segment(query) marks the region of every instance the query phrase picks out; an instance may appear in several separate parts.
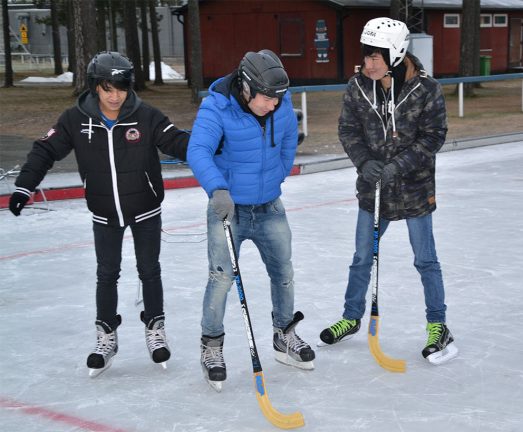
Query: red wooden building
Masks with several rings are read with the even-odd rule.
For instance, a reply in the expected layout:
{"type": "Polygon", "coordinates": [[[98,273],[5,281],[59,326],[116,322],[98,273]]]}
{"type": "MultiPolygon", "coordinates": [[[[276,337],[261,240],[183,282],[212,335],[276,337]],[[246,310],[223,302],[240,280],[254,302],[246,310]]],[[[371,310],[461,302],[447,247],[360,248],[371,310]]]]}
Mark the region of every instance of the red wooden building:
{"type": "MultiPolygon", "coordinates": [[[[334,83],[344,82],[352,75],[355,66],[361,63],[359,36],[364,25],[371,18],[389,15],[390,0],[199,0],[203,71],[204,80],[207,85],[215,79],[227,74],[236,68],[244,53],[269,48],[280,56],[291,78],[291,85],[334,83]]],[[[490,68],[493,73],[513,71],[523,67],[523,0],[481,0],[481,54],[490,57],[490,68]]],[[[461,1],[453,0],[419,0],[417,12],[422,14],[423,32],[432,37],[432,48],[433,76],[449,76],[458,74],[460,47],[461,1]]],[[[190,80],[190,44],[188,28],[184,25],[186,74],[190,80]]],[[[187,23],[187,6],[173,10],[173,14],[181,15],[183,23],[187,23]]]]}

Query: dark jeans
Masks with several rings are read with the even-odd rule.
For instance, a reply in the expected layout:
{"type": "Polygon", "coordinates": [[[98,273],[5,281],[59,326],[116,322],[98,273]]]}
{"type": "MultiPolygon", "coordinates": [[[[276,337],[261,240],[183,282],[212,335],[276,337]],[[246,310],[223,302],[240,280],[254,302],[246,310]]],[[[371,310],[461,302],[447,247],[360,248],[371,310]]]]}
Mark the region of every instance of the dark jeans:
{"type": "MultiPolygon", "coordinates": [[[[97,288],[96,292],[97,320],[102,320],[112,327],[116,325],[117,305],[118,301],[117,282],[120,276],[123,238],[126,227],[119,227],[93,223],[93,228],[97,261],[97,288]]],[[[129,225],[133,236],[137,268],[143,289],[144,313],[146,321],[156,316],[163,314],[163,291],[161,277],[161,270],[159,261],[161,238],[161,215],[140,222],[129,225]]]]}

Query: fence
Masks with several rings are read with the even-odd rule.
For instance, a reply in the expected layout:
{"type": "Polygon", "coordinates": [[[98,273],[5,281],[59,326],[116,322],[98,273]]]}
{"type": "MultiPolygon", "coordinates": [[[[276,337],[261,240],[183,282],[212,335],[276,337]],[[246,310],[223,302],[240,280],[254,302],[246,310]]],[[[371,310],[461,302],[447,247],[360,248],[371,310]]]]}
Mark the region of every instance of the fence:
{"type": "MultiPolygon", "coordinates": [[[[498,81],[518,79],[522,79],[521,104],[521,109],[523,113],[523,73],[513,73],[511,74],[504,74],[488,76],[459,77],[453,78],[443,78],[438,80],[441,85],[445,85],[458,84],[458,101],[459,117],[464,117],[464,94],[463,87],[465,83],[476,83],[492,81],[498,81]]],[[[303,113],[302,129],[306,137],[308,135],[307,116],[307,92],[330,91],[344,91],[346,87],[346,84],[334,84],[332,85],[300,86],[288,88],[293,93],[301,93],[301,109],[303,113]]]]}

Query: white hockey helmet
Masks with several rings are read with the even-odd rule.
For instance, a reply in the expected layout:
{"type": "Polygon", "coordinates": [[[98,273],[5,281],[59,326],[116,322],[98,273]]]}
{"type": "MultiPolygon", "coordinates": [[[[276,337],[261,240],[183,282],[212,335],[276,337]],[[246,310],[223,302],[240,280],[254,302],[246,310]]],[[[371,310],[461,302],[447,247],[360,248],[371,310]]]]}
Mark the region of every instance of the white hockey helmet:
{"type": "Polygon", "coordinates": [[[363,30],[360,39],[360,43],[370,46],[388,49],[390,57],[390,66],[394,67],[401,63],[405,56],[409,45],[409,31],[405,23],[385,17],[369,20],[363,30]]]}

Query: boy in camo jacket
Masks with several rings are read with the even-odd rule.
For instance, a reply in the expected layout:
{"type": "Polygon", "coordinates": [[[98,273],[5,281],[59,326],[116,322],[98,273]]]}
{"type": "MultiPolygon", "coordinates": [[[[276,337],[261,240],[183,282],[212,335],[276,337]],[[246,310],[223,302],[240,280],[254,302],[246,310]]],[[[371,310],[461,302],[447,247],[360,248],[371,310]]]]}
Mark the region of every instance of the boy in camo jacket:
{"type": "Polygon", "coordinates": [[[427,75],[418,59],[407,51],[409,43],[409,31],[403,22],[385,18],[377,18],[367,22],[360,39],[365,64],[348,82],[339,122],[339,138],[347,154],[358,170],[357,187],[359,210],[356,231],[356,249],[350,269],[342,319],[321,332],[320,337],[325,344],[333,344],[356,333],[365,310],[365,297],[369,282],[373,257],[374,200],[377,187],[381,186],[380,215],[380,235],[384,234],[390,221],[406,220],[411,245],[415,256],[414,264],[421,277],[425,295],[428,341],[422,352],[423,357],[434,364],[441,364],[456,356],[458,351],[446,323],[445,293],[440,265],[436,253],[432,229],[432,212],[436,209],[435,190],[435,156],[445,142],[447,127],[445,100],[438,82],[427,75]]]}

